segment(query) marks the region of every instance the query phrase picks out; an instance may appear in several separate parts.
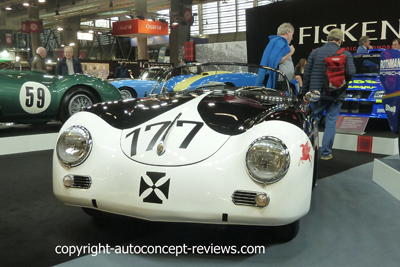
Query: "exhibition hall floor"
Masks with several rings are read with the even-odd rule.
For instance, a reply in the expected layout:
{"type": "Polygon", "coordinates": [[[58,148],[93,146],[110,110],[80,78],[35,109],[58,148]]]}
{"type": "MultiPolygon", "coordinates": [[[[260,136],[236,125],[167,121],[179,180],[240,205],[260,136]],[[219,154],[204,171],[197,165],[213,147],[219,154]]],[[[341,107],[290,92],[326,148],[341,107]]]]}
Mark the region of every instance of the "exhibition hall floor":
{"type": "Polygon", "coordinates": [[[313,194],[310,212],[300,220],[300,231],[296,238],[286,243],[279,243],[270,237],[270,231],[262,227],[236,226],[218,226],[191,224],[150,222],[117,216],[110,216],[102,221],[96,221],[84,214],[81,209],[64,205],[55,198],[52,191],[52,150],[48,150],[10,154],[0,156],[0,180],[2,184],[0,203],[2,214],[0,221],[0,266],[186,266],[248,266],[252,264],[271,266],[397,266],[400,261],[398,250],[400,246],[400,201],[372,181],[373,158],[389,158],[398,159],[398,155],[391,156],[334,149],[332,161],[320,161],[320,172],[318,184],[313,194]],[[70,246],[80,247],[100,245],[111,247],[135,245],[200,246],[211,247],[220,246],[261,246],[263,251],[245,255],[229,254],[223,255],[213,254],[159,255],[120,253],[100,253],[96,256],[75,254],[71,256],[56,252],[57,247],[70,246]]]}

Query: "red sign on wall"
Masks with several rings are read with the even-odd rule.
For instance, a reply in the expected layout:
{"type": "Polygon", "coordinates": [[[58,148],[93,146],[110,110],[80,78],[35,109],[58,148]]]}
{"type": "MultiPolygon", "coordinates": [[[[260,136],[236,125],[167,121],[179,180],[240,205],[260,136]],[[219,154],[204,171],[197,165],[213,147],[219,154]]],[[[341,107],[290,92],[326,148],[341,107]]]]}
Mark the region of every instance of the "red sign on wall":
{"type": "Polygon", "coordinates": [[[9,33],[5,34],[6,40],[6,44],[12,44],[12,34],[7,34],[9,33]]]}
{"type": "Polygon", "coordinates": [[[29,21],[29,32],[40,32],[39,22],[33,21],[29,21]]]}
{"type": "Polygon", "coordinates": [[[149,37],[161,35],[168,35],[168,23],[163,23],[159,21],[151,21],[136,19],[132,20],[118,21],[113,23],[113,36],[138,37],[149,37]]]}
{"type": "Polygon", "coordinates": [[[22,33],[27,33],[29,32],[28,25],[28,21],[22,21],[21,24],[21,29],[22,33]]]}

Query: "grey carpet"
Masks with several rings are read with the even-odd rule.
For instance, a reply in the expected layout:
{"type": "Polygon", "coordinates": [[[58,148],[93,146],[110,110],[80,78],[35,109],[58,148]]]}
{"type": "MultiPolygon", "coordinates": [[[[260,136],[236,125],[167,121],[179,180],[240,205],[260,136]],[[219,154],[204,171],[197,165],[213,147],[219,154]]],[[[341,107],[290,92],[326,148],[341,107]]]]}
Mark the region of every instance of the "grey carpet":
{"type": "MultiPolygon", "coordinates": [[[[311,210],[301,221],[301,227],[298,235],[292,242],[277,244],[269,244],[263,241],[262,231],[255,237],[244,237],[254,241],[253,245],[265,243],[265,253],[252,255],[182,255],[177,257],[173,255],[162,255],[100,254],[95,257],[91,256],[86,256],[58,265],[63,267],[74,266],[186,266],[249,266],[253,265],[276,266],[372,266],[399,266],[400,260],[400,202],[372,181],[373,163],[369,163],[320,180],[313,196],[311,210]]],[[[238,240],[233,236],[237,233],[233,231],[222,241],[227,245],[234,245],[238,240]]],[[[179,242],[195,244],[192,236],[178,237],[179,242]]],[[[144,244],[134,239],[129,244],[144,244]]],[[[204,243],[205,238],[198,238],[199,243],[204,243]]],[[[211,237],[209,241],[217,241],[211,237]]],[[[391,158],[398,159],[398,155],[391,158]]],[[[160,242],[165,239],[159,238],[160,242]]]]}

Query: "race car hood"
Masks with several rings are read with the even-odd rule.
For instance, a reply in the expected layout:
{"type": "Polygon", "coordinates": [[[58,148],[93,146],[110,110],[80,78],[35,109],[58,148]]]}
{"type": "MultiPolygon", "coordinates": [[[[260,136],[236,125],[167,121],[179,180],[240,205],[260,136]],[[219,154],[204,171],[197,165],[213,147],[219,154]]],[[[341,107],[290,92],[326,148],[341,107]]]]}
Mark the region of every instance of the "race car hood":
{"type": "Polygon", "coordinates": [[[243,133],[252,126],[259,115],[272,109],[275,105],[262,105],[258,102],[247,99],[241,99],[234,96],[213,96],[206,94],[198,96],[192,96],[164,98],[124,100],[117,103],[105,103],[92,106],[87,111],[96,114],[112,126],[122,130],[120,140],[121,148],[125,155],[133,160],[144,164],[162,166],[183,166],[201,161],[209,157],[217,151],[231,136],[243,133]]]}
{"type": "Polygon", "coordinates": [[[381,85],[380,84],[380,80],[378,75],[368,75],[356,74],[355,76],[349,83],[348,89],[357,90],[365,90],[370,91],[383,90],[381,85]]]}

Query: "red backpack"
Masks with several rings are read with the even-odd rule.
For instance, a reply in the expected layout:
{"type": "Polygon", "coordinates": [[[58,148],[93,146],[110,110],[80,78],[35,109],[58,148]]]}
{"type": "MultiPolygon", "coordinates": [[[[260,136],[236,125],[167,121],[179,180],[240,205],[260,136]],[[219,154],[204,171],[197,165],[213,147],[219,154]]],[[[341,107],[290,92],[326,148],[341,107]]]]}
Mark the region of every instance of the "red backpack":
{"type": "Polygon", "coordinates": [[[345,48],[340,48],[335,54],[331,54],[325,58],[325,66],[326,66],[324,74],[325,76],[323,89],[325,89],[327,93],[331,95],[338,96],[347,89],[348,85],[345,78],[345,71],[346,55],[342,53],[344,52],[345,48]]]}

